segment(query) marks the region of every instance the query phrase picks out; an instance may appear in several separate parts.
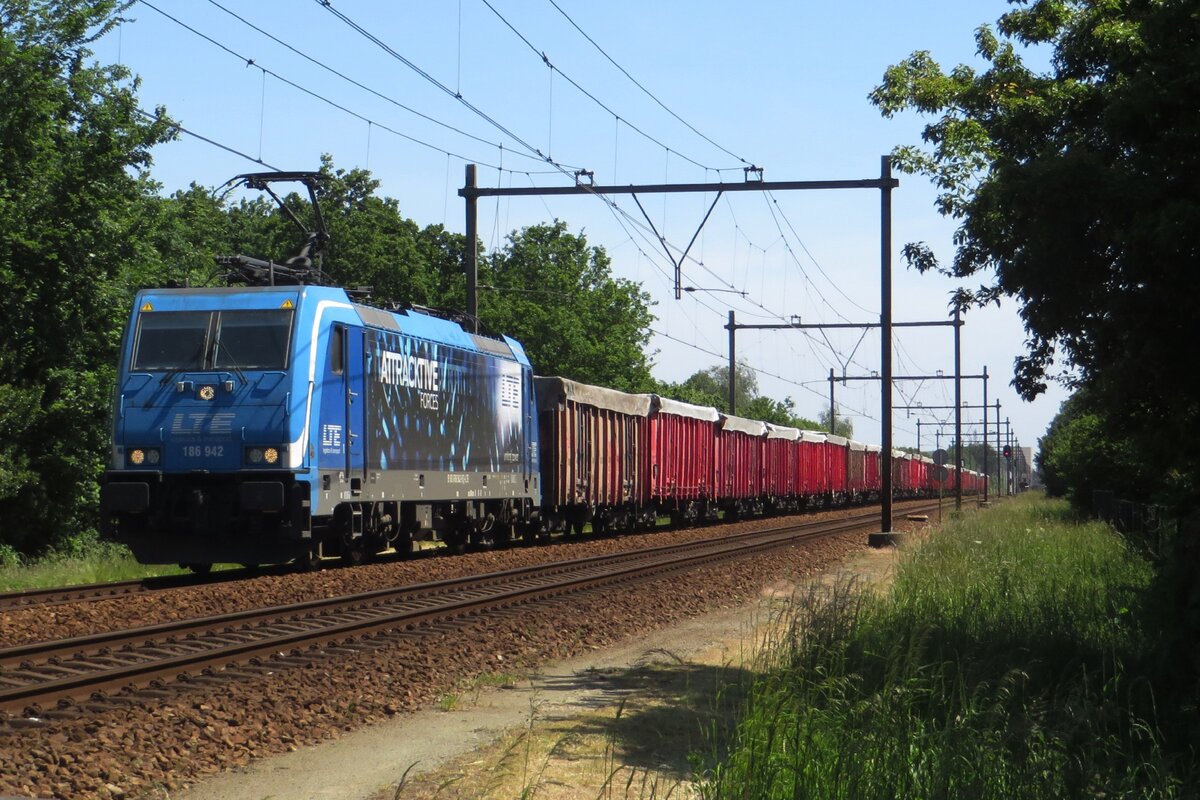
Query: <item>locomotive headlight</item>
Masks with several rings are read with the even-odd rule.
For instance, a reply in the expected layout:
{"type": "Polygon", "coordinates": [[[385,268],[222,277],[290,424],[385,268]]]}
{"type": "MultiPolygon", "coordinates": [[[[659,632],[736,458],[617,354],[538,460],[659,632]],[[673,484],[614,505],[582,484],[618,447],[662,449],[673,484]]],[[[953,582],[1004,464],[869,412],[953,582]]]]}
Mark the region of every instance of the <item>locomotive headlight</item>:
{"type": "Polygon", "coordinates": [[[244,449],[244,464],[252,467],[275,466],[281,462],[286,452],[286,446],[252,446],[244,449]]]}
{"type": "Polygon", "coordinates": [[[161,449],[154,447],[147,447],[145,448],[136,448],[128,450],[126,456],[127,464],[133,466],[141,466],[145,465],[154,466],[158,465],[161,460],[161,449]]]}

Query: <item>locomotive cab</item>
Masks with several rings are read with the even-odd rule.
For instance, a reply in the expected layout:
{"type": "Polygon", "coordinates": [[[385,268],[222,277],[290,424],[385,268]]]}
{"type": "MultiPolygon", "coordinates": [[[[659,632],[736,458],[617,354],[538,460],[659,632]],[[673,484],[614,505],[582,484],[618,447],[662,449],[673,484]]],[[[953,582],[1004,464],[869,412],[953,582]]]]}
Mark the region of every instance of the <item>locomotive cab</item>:
{"type": "Polygon", "coordinates": [[[277,560],[289,550],[303,551],[308,487],[298,479],[293,400],[298,289],[147,290],[138,296],[124,343],[114,406],[112,455],[101,492],[102,519],[108,530],[127,543],[141,563],[209,564],[217,560],[257,563],[277,560]]]}

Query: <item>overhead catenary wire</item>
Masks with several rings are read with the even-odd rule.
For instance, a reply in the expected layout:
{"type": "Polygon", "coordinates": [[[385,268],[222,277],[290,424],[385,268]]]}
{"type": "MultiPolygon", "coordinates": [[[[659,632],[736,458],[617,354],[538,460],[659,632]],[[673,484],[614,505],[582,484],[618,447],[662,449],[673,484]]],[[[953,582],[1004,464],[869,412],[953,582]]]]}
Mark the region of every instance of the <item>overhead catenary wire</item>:
{"type": "MultiPolygon", "coordinates": [[[[491,141],[476,135],[417,110],[379,91],[374,89],[317,59],[295,46],[285,41],[214,0],[206,0],[212,5],[292,53],[350,84],[394,106],[442,128],[492,148],[503,147],[502,143],[491,141]]],[[[517,156],[542,161],[537,156],[516,152],[517,156]]],[[[159,10],[144,0],[140,1],[157,12],[159,10]]]]}
{"type": "Polygon", "coordinates": [[[820,263],[812,254],[796,232],[794,227],[772,192],[765,193],[770,201],[778,209],[781,216],[796,239],[801,248],[834,289],[853,305],[865,313],[873,314],[879,313],[866,308],[858,304],[843,291],[828,275],[820,263]]]}
{"type": "Polygon", "coordinates": [[[148,120],[165,122],[172,129],[254,163],[279,172],[280,168],[265,161],[261,157],[257,158],[213,139],[195,132],[172,120],[164,119],[160,114],[152,114],[140,108],[136,108],[137,113],[148,120]]]}
{"type": "MultiPolygon", "coordinates": [[[[334,7],[331,0],[313,0],[319,5],[324,8],[357,33],[403,64],[440,90],[450,96],[503,133],[553,167],[564,176],[578,183],[575,170],[551,157],[515,134],[500,122],[469,102],[464,96],[446,86],[420,67],[397,51],[345,14],[334,7]]],[[[644,230],[644,224],[635,219],[630,213],[610,198],[592,192],[592,196],[598,198],[639,230],[644,230]]],[[[678,246],[671,245],[676,251],[683,252],[678,246]]],[[[694,257],[688,256],[689,261],[697,263],[694,257]]],[[[495,165],[483,164],[495,169],[495,165]]]]}
{"type": "MultiPolygon", "coordinates": [[[[738,362],[760,375],[764,375],[801,388],[823,399],[827,399],[827,395],[813,389],[809,384],[816,382],[798,382],[742,362],[738,362]]],[[[724,358],[721,354],[701,348],[694,344],[653,328],[649,328],[652,333],[708,355],[724,358]]],[[[878,418],[862,410],[839,402],[839,407],[852,413],[845,416],[855,416],[879,423],[878,418]]],[[[893,427],[906,433],[915,434],[914,430],[893,423],[893,427]]],[[[827,383],[826,379],[820,383],[827,383]]]]}
{"type": "Polygon", "coordinates": [[[665,104],[617,62],[559,6],[555,0],[548,0],[553,7],[600,53],[638,88],[649,97],[661,108],[671,116],[709,144],[743,164],[750,164],[751,162],[724,147],[700,131],[665,104]]]}
{"type": "Polygon", "coordinates": [[[331,0],[313,0],[319,5],[335,16],[339,20],[387,54],[400,62],[435,87],[454,99],[474,114],[533,154],[537,155],[540,159],[553,166],[565,175],[572,176],[574,171],[566,165],[556,161],[468,100],[462,93],[450,88],[341,11],[334,7],[331,0]]]}
{"type": "MultiPolygon", "coordinates": [[[[409,137],[405,134],[378,123],[374,120],[357,113],[314,92],[308,91],[307,93],[316,98],[328,103],[342,111],[359,119],[367,123],[369,130],[377,126],[385,129],[385,131],[410,139],[414,139],[416,137],[409,137]]],[[[535,173],[528,171],[505,169],[502,159],[499,165],[489,164],[478,159],[471,159],[465,156],[435,145],[431,145],[433,149],[449,158],[454,158],[466,161],[473,161],[480,163],[484,166],[496,169],[501,175],[506,172],[513,174],[524,174],[528,177],[535,173]]],[[[232,153],[236,153],[240,156],[256,163],[264,163],[261,152],[259,158],[254,158],[229,147],[221,145],[213,140],[208,140],[207,137],[201,137],[197,136],[197,138],[204,139],[210,143],[221,147],[232,153]]],[[[610,207],[610,210],[621,216],[625,217],[627,223],[631,223],[640,229],[641,225],[635,220],[631,218],[627,211],[614,204],[615,208],[610,207]]],[[[301,91],[305,91],[304,87],[286,79],[274,72],[269,70],[264,70],[263,75],[269,74],[282,82],[295,88],[301,91]]],[[[658,260],[655,259],[652,254],[646,251],[634,241],[634,243],[640,255],[646,255],[651,262],[657,269],[661,266],[658,260]]],[[[692,299],[706,311],[720,317],[723,313],[697,298],[692,299]]],[[[696,263],[702,266],[706,273],[715,275],[704,263],[689,256],[687,260],[691,263],[696,263]]],[[[748,297],[747,301],[764,310],[770,310],[763,303],[755,301],[748,297]]],[[[556,171],[562,173],[564,166],[547,158],[547,162],[554,164],[558,168],[550,172],[556,171]]],[[[222,48],[241,60],[248,61],[252,61],[226,48],[222,48]]],[[[633,241],[634,238],[629,228],[625,227],[626,235],[633,241]]],[[[783,314],[773,313],[773,316],[783,319],[783,314]]],[[[759,248],[760,252],[764,252],[764,260],[767,248],[759,248]]],[[[430,143],[417,141],[417,143],[429,146],[430,143]]],[[[203,37],[217,44],[211,37],[203,37]]],[[[525,154],[517,152],[519,156],[526,157],[525,154]]],[[[184,130],[189,136],[193,132],[184,130]]],[[[677,152],[667,148],[669,157],[669,152],[677,152]]],[[[322,5],[328,7],[329,3],[322,3],[322,5]]],[[[775,243],[771,243],[772,248],[775,243]]],[[[213,3],[219,7],[219,4],[213,3]]],[[[257,63],[253,66],[259,66],[257,63]]],[[[159,11],[156,7],[154,10],[159,11]]],[[[498,148],[502,148],[501,144],[498,148]]],[[[811,350],[811,343],[809,347],[811,350]]]]}
{"type": "MultiPolygon", "coordinates": [[[[245,56],[161,9],[146,0],[139,0],[141,4],[155,11],[171,21],[221,50],[283,83],[350,116],[405,140],[442,154],[448,155],[467,163],[477,163],[499,171],[499,166],[455,152],[405,133],[353,110],[340,103],[283,76],[278,73],[259,64],[255,59],[245,56]]],[[[496,143],[479,139],[490,146],[495,147],[496,143]]],[[[517,169],[513,172],[525,172],[517,169]]]]}
{"type": "Polygon", "coordinates": [[[740,167],[717,168],[706,165],[669,146],[615,111],[552,62],[545,51],[536,46],[487,0],[480,1],[545,64],[552,74],[557,72],[566,81],[603,110],[652,143],[702,169],[711,169],[718,172],[740,170],[740,167]]]}
{"type": "MultiPolygon", "coordinates": [[[[501,123],[472,104],[460,93],[450,89],[427,72],[388,45],[345,14],[334,7],[331,0],[314,0],[321,6],[333,14],[345,24],[388,54],[408,67],[443,92],[453,97],[467,108],[549,164],[553,166],[564,176],[575,180],[575,173],[564,164],[554,159],[515,134],[501,123]]],[[[605,196],[592,193],[638,228],[643,230],[643,225],[616,202],[605,196]]],[[[692,256],[688,255],[687,260],[709,270],[692,256]]],[[[751,300],[758,307],[770,311],[762,303],[751,300]]],[[[682,157],[678,152],[664,146],[668,155],[673,152],[682,157]]],[[[528,40],[524,40],[534,51],[540,53],[528,40]]],[[[671,245],[678,252],[683,252],[681,248],[671,245]]],[[[782,315],[776,313],[777,318],[784,319],[782,315]]],[[[626,125],[630,125],[629,121],[622,118],[626,125]]],[[[494,169],[496,165],[484,164],[494,169]]],[[[716,172],[722,171],[714,168],[716,172]]]]}

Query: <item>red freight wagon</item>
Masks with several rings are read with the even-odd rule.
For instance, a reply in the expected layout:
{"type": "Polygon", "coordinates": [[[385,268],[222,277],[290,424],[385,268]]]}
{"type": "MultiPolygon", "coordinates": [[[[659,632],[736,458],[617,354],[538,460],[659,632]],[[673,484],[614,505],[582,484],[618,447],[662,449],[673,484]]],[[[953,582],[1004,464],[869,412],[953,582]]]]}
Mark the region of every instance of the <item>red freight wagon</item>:
{"type": "Polygon", "coordinates": [[[640,494],[645,487],[639,476],[638,448],[651,404],[651,395],[634,395],[556,377],[536,377],[535,387],[539,403],[539,431],[543,481],[543,502],[554,523],[566,523],[580,526],[594,515],[599,525],[620,524],[622,528],[632,525],[634,514],[648,499],[640,494]]]}
{"type": "Polygon", "coordinates": [[[863,495],[866,491],[866,445],[851,440],[848,444],[847,463],[847,486],[848,492],[852,498],[863,495]]]}
{"type": "Polygon", "coordinates": [[[800,492],[808,500],[810,506],[815,502],[823,502],[825,497],[831,493],[831,477],[828,466],[829,458],[826,434],[816,431],[802,431],[800,439],[800,492]]]}
{"type": "Polygon", "coordinates": [[[932,494],[932,471],[934,464],[933,460],[926,456],[922,455],[914,460],[914,466],[915,472],[914,485],[918,494],[922,496],[927,496],[932,494]]]}
{"type": "Polygon", "coordinates": [[[903,462],[905,475],[905,489],[908,497],[914,497],[919,496],[921,487],[921,472],[922,462],[917,454],[909,453],[905,453],[903,462]]]}
{"type": "Polygon", "coordinates": [[[760,421],[722,414],[716,435],[715,481],[717,497],[727,509],[745,512],[761,511],[758,504],[763,493],[763,455],[767,425],[760,421]]]}
{"type": "Polygon", "coordinates": [[[909,488],[908,483],[910,476],[908,470],[907,453],[893,449],[891,461],[892,489],[894,497],[903,497],[907,495],[909,488]]]}
{"type": "Polygon", "coordinates": [[[846,497],[848,490],[847,480],[848,476],[848,440],[843,437],[826,433],[824,447],[826,458],[826,467],[829,483],[829,491],[832,500],[841,501],[846,497]]]}
{"type": "Polygon", "coordinates": [[[767,423],[767,436],[765,444],[764,467],[764,492],[775,507],[794,510],[801,491],[801,431],[794,428],[767,423]]]}
{"type": "Polygon", "coordinates": [[[879,445],[867,444],[865,448],[864,463],[864,485],[866,494],[872,497],[878,497],[882,489],[882,449],[879,445]]]}
{"type": "Polygon", "coordinates": [[[644,487],[644,495],[662,510],[693,517],[700,513],[695,501],[707,501],[714,497],[714,426],[719,416],[715,409],[685,403],[654,395],[644,429],[640,449],[640,478],[644,487]]]}

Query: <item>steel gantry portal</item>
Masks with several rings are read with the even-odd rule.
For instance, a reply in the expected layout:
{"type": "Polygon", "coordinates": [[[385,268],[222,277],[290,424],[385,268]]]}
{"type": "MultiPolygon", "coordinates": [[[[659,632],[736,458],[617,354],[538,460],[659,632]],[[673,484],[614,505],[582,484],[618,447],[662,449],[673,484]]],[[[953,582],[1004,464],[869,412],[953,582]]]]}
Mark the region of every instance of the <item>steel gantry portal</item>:
{"type": "MultiPolygon", "coordinates": [[[[477,325],[478,303],[477,200],[482,197],[549,196],[590,195],[603,197],[611,195],[632,195],[641,209],[637,194],[716,193],[714,201],[687,247],[677,259],[642,208],[642,212],[674,267],[674,290],[676,300],[682,297],[682,264],[721,195],[726,192],[751,191],[853,190],[858,189],[878,190],[880,195],[881,375],[881,445],[884,453],[892,452],[892,332],[891,193],[900,183],[892,174],[891,156],[881,156],[880,177],[872,179],[770,182],[761,180],[762,170],[752,166],[745,169],[746,180],[742,183],[693,183],[685,184],[597,185],[583,179],[588,173],[578,172],[575,186],[551,187],[481,187],[477,185],[476,164],[466,164],[465,184],[458,194],[464,198],[467,246],[463,249],[467,288],[467,314],[472,325],[477,325]]],[[[884,535],[892,532],[892,474],[890,469],[881,470],[882,496],[881,528],[884,535]]]]}

